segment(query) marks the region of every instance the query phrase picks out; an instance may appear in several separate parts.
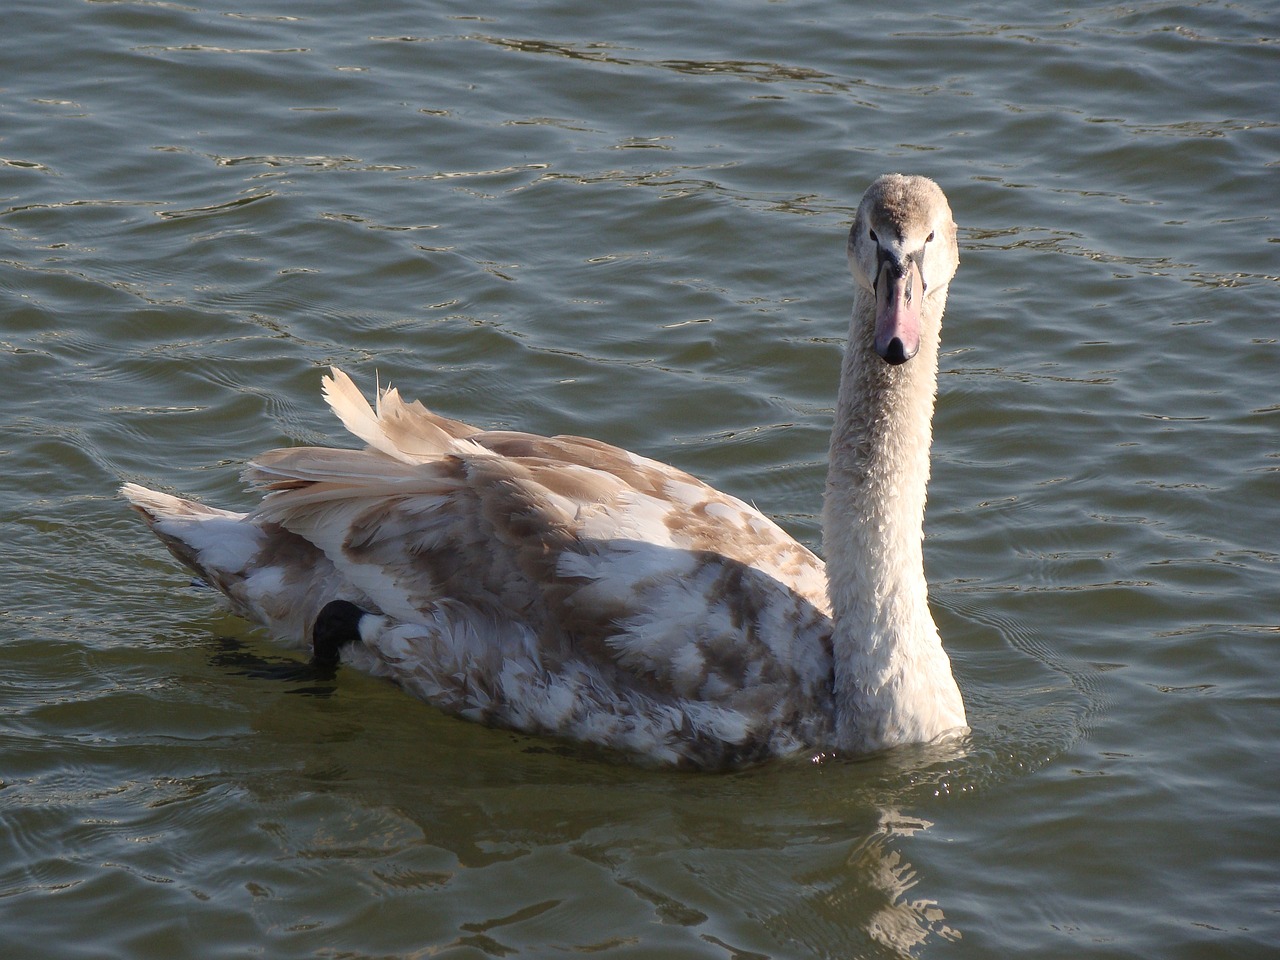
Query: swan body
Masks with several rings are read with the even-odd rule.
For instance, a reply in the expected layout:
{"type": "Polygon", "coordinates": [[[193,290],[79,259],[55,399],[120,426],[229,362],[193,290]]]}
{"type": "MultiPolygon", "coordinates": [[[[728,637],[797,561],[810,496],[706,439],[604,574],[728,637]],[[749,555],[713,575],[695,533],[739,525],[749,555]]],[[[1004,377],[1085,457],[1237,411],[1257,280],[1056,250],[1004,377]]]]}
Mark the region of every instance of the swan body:
{"type": "Polygon", "coordinates": [[[490,724],[587,741],[671,765],[716,769],[799,752],[865,753],[964,731],[964,706],[928,608],[921,545],[941,315],[957,259],[954,224],[943,191],[925,178],[888,175],[868,188],[849,234],[849,261],[857,286],[832,438],[824,511],[825,564],[757,510],[677,469],[591,439],[480,430],[430,412],[389,388],[370,406],[350,379],[336,367],[324,381],[325,400],[365,449],[294,448],[269,451],[248,464],[244,477],[266,495],[252,513],[231,513],[127,483],[121,490],[173,554],[224,594],[239,614],[263,624],[277,637],[392,680],[446,711],[490,724]]]}

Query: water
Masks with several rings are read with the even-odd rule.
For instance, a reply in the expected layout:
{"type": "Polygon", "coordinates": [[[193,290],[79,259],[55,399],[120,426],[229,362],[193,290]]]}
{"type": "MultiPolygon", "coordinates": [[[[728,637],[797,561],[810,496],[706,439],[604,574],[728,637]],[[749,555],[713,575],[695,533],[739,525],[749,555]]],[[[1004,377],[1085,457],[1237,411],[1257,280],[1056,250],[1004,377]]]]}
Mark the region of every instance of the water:
{"type": "Polygon", "coordinates": [[[0,46],[0,278],[3,356],[3,665],[0,681],[0,943],[8,957],[469,957],[590,953],[621,957],[1269,957],[1280,947],[1280,837],[1275,811],[1277,702],[1277,291],[1280,17],[1268,2],[1085,6],[924,3],[905,9],[795,2],[616,5],[423,3],[253,5],[8,0],[0,46]],[[778,764],[723,777],[643,771],[563,746],[450,721],[394,689],[355,674],[320,681],[197,590],[113,495],[126,478],[239,506],[238,462],[273,445],[341,440],[317,395],[321,370],[333,362],[476,424],[594,435],[682,466],[759,506],[815,547],[826,438],[850,294],[842,238],[862,188],[885,170],[926,173],[945,186],[961,226],[962,262],[947,312],[926,555],[936,614],[975,727],[964,749],[911,748],[865,762],[778,764]]]}

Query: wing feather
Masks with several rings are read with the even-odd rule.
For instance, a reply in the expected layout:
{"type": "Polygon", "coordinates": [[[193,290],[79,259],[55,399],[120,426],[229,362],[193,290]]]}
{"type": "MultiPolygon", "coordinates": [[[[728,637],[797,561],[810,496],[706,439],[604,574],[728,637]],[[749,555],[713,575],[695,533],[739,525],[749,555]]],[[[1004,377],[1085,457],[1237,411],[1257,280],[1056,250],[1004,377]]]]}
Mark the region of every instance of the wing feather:
{"type": "Polygon", "coordinates": [[[393,387],[379,393],[376,408],[372,407],[348,375],[334,366],[330,375],[322,379],[325,400],[349,431],[375,449],[394,459],[409,463],[428,461],[450,453],[479,452],[466,438],[479,431],[468,425],[432,414],[419,402],[405,403],[393,387]]]}
{"type": "Polygon", "coordinates": [[[571,436],[543,437],[508,431],[485,432],[441,417],[387,389],[373,409],[349,379],[337,369],[326,381],[326,397],[349,430],[370,445],[364,451],[303,448],[270,451],[251,462],[244,476],[267,494],[253,518],[276,524],[316,545],[342,574],[386,614],[412,621],[446,599],[528,627],[550,661],[582,656],[646,692],[719,701],[813,695],[829,674],[828,612],[822,563],[752,506],[713,489],[685,472],[596,441],[571,436]]]}

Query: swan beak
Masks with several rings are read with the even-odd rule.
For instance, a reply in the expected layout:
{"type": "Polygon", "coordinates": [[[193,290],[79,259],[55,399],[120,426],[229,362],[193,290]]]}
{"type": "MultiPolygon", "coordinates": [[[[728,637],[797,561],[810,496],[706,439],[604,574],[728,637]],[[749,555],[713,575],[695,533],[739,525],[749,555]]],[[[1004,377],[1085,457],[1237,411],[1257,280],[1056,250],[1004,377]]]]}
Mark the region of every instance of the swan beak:
{"type": "Polygon", "coordinates": [[[910,256],[903,262],[887,257],[882,259],[876,285],[876,314],[874,344],[876,351],[883,360],[894,365],[902,364],[914,357],[919,347],[921,331],[921,307],[925,286],[916,257],[910,256]]]}

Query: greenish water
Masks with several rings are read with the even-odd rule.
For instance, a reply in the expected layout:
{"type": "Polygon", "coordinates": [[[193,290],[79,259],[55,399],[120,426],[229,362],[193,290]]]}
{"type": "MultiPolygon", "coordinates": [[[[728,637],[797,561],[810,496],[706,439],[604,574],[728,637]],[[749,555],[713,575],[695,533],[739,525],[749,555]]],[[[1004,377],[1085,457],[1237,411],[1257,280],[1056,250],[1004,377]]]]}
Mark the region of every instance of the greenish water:
{"type": "Polygon", "coordinates": [[[921,3],[909,10],[850,3],[550,4],[203,4],[9,0],[0,37],[0,336],[5,430],[0,445],[0,953],[7,957],[709,957],[1273,957],[1280,946],[1277,542],[1280,532],[1280,349],[1277,345],[1280,17],[1268,2],[1084,6],[921,3]],[[975,726],[965,750],[909,749],[859,763],[778,764],[729,776],[691,777],[635,769],[552,744],[449,720],[391,687],[349,672],[320,682],[194,587],[113,494],[126,479],[240,506],[239,461],[281,443],[346,442],[318,398],[320,370],[333,362],[479,425],[587,434],[672,462],[759,506],[815,547],[827,432],[850,296],[843,237],[863,187],[886,170],[926,173],[944,185],[961,226],[962,260],[947,315],[925,555],[936,613],[975,726]]]}

